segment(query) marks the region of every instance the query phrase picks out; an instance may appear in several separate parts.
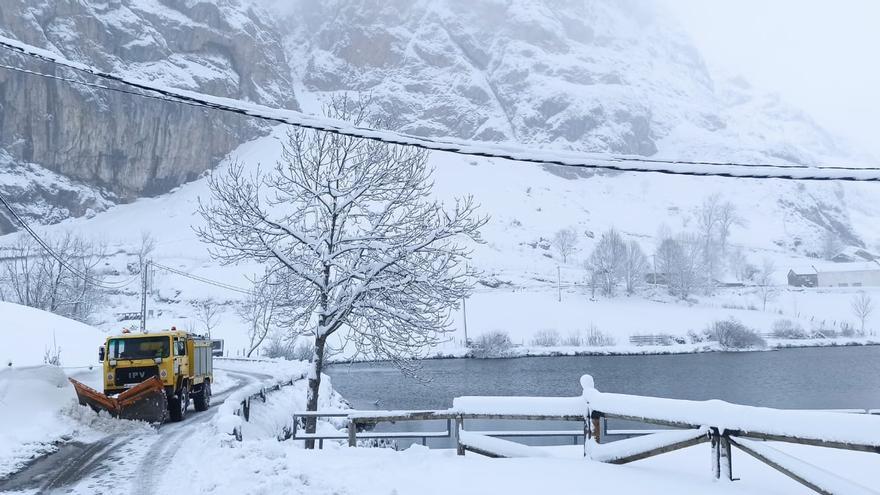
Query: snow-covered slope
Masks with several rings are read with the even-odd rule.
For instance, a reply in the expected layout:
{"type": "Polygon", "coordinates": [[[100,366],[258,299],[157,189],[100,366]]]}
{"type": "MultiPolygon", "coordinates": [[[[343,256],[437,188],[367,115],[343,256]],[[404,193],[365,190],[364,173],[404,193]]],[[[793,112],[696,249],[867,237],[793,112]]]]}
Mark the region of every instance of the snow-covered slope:
{"type": "Polygon", "coordinates": [[[545,147],[593,151],[761,161],[765,160],[801,162],[841,156],[831,137],[802,114],[774,98],[763,96],[740,80],[719,79],[708,71],[698,51],[676,22],[656,2],[607,0],[515,1],[482,0],[398,1],[392,2],[298,0],[287,6],[294,33],[286,39],[300,92],[369,91],[389,121],[411,133],[536,144],[545,147]]]}
{"type": "Polygon", "coordinates": [[[45,353],[55,354],[56,349],[60,354],[61,364],[66,367],[84,367],[96,364],[98,347],[105,337],[104,333],[93,327],[43,311],[7,302],[0,302],[0,319],[2,323],[0,330],[0,339],[4,344],[0,349],[0,363],[4,367],[12,366],[18,367],[44,364],[45,353]]]}

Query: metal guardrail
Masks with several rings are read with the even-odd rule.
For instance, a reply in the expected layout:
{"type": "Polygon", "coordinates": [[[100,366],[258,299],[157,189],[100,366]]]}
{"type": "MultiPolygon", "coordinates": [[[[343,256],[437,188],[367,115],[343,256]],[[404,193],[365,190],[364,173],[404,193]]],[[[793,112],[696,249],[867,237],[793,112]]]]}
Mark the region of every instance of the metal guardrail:
{"type": "MultiPolygon", "coordinates": [[[[279,391],[284,387],[291,386],[297,381],[292,379],[286,382],[278,383],[269,387],[262,387],[259,392],[250,395],[241,400],[238,407],[232,414],[242,417],[245,422],[249,422],[251,406],[251,401],[255,399],[260,399],[264,404],[267,400],[267,396],[272,392],[279,391]]],[[[236,426],[231,434],[239,443],[243,438],[240,426],[236,426]]]]}

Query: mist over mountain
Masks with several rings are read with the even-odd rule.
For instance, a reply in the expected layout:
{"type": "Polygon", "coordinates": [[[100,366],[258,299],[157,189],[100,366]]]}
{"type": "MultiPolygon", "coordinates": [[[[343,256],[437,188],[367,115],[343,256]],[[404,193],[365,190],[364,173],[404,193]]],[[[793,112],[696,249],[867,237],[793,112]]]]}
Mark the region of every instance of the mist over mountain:
{"type": "MultiPolygon", "coordinates": [[[[516,143],[546,148],[680,158],[804,164],[832,162],[851,156],[831,135],[777,97],[759,93],[741,79],[719,79],[708,70],[697,48],[668,13],[654,1],[568,0],[317,1],[234,0],[14,1],[0,5],[0,33],[106,69],[172,86],[316,113],[331,94],[369,93],[383,122],[409,134],[516,143]]],[[[33,219],[49,223],[102,210],[113,204],[164,193],[214,167],[232,148],[269,129],[258,122],[241,117],[148,100],[2,71],[0,75],[0,125],[0,172],[5,179],[0,187],[33,219]]],[[[767,203],[778,203],[816,232],[829,228],[852,244],[863,244],[860,234],[851,228],[844,189],[820,185],[774,187],[767,203]]],[[[4,53],[0,59],[66,77],[81,76],[4,53]]]]}

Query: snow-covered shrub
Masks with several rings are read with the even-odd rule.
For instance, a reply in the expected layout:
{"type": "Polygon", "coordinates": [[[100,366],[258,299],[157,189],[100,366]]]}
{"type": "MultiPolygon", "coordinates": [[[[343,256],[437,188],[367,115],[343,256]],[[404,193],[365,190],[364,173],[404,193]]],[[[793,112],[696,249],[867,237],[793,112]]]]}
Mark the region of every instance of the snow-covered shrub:
{"type": "Polygon", "coordinates": [[[840,331],[840,335],[844,337],[855,337],[857,336],[862,337],[866,334],[858,330],[855,326],[848,322],[842,322],[840,326],[841,330],[840,331]]]}
{"type": "Polygon", "coordinates": [[[603,332],[594,325],[591,325],[587,331],[584,339],[583,340],[584,345],[591,347],[601,347],[614,346],[616,342],[613,336],[603,332]]]}
{"type": "Polygon", "coordinates": [[[583,337],[581,331],[573,331],[562,341],[562,345],[572,347],[580,347],[583,343],[583,337]]]}
{"type": "Polygon", "coordinates": [[[486,358],[505,357],[509,356],[513,343],[508,333],[500,330],[496,330],[481,335],[471,343],[471,353],[474,358],[486,358]]]}
{"type": "Polygon", "coordinates": [[[310,361],[314,355],[315,349],[314,343],[310,341],[306,341],[300,343],[293,348],[292,355],[292,360],[310,361]]]}
{"type": "Polygon", "coordinates": [[[774,322],[772,326],[772,333],[775,338],[784,339],[805,339],[809,337],[808,333],[803,328],[801,325],[788,319],[779,319],[774,322]]]}
{"type": "Polygon", "coordinates": [[[689,330],[687,333],[687,339],[691,344],[695,344],[705,342],[708,336],[706,332],[702,333],[699,333],[693,330],[689,330]]]}
{"type": "Polygon", "coordinates": [[[761,348],[766,346],[766,343],[762,336],[754,330],[747,327],[739,321],[734,318],[726,320],[717,321],[712,324],[710,328],[710,333],[719,344],[725,349],[742,349],[761,348]]]}
{"type": "Polygon", "coordinates": [[[532,340],[532,345],[539,347],[554,347],[559,345],[560,341],[560,336],[558,332],[552,328],[548,330],[544,330],[537,332],[532,340]]]}

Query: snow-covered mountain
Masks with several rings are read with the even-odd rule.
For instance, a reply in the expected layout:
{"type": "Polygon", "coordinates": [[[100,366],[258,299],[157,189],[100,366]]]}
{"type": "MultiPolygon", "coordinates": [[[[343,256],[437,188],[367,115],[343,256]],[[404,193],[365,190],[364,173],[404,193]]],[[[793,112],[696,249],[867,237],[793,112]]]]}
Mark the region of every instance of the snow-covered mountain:
{"type": "MultiPolygon", "coordinates": [[[[69,84],[0,69],[0,171],[4,180],[14,176],[14,183],[0,179],[0,186],[32,219],[47,222],[100,209],[108,203],[164,193],[216,165],[231,150],[263,129],[257,122],[232,116],[69,84]],[[70,184],[57,179],[41,183],[40,178],[59,174],[79,184],[70,184]],[[43,168],[47,170],[29,174],[25,169],[43,168]],[[20,179],[26,175],[34,178],[27,184],[20,179]]],[[[73,0],[10,0],[0,3],[0,33],[98,67],[173,86],[291,108],[298,108],[287,77],[286,61],[278,31],[267,23],[268,14],[236,0],[215,2],[159,0],[109,1],[73,0]]],[[[2,51],[0,61],[54,75],[98,82],[70,71],[62,70],[2,51]]]]}
{"type": "MultiPolygon", "coordinates": [[[[538,147],[750,162],[829,163],[851,156],[810,119],[772,95],[763,95],[740,79],[720,79],[710,72],[690,40],[657,3],[649,0],[391,0],[129,0],[121,1],[65,0],[61,2],[14,0],[0,5],[0,32],[96,65],[170,85],[315,112],[330,95],[345,92],[370,93],[385,124],[415,134],[529,144],[538,147]]],[[[234,146],[261,131],[256,123],[245,119],[50,82],[0,70],[0,123],[5,131],[0,138],[0,186],[31,218],[49,222],[99,211],[113,203],[166,192],[217,164],[234,146]]],[[[877,235],[864,227],[876,212],[860,188],[848,185],[770,182],[750,189],[752,196],[729,195],[740,202],[745,217],[771,213],[785,225],[774,245],[808,254],[824,230],[833,230],[850,245],[874,244],[877,235]]],[[[709,190],[741,189],[730,182],[708,179],[690,195],[670,197],[665,207],[685,211],[709,190]]],[[[623,193],[608,200],[620,210],[661,222],[656,209],[626,204],[623,193]]],[[[595,177],[549,168],[545,172],[580,180],[573,190],[598,186],[595,177]]],[[[610,175],[611,183],[624,187],[632,180],[610,175]]],[[[666,201],[669,196],[656,190],[647,191],[666,201]]],[[[546,201],[566,202],[559,195],[546,201]]]]}

